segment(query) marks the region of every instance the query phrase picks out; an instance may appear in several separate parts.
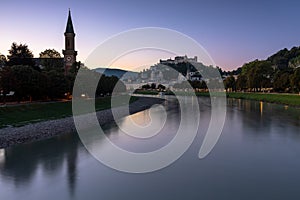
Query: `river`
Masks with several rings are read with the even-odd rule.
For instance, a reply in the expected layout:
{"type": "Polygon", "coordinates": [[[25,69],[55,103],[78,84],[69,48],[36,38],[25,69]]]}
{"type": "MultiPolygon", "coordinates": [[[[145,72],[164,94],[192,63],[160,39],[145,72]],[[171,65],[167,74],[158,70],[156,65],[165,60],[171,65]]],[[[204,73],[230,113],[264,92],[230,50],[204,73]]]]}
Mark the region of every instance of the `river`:
{"type": "MultiPolygon", "coordinates": [[[[102,164],[89,154],[78,138],[77,133],[72,133],[50,139],[12,147],[0,150],[0,199],[7,200],[27,199],[32,200],[74,199],[79,200],[85,199],[92,200],[96,199],[113,200],[168,200],[231,199],[263,199],[300,199],[300,109],[286,106],[247,100],[228,99],[225,125],[218,142],[210,154],[203,159],[199,159],[198,155],[210,118],[209,98],[199,96],[200,108],[200,124],[196,138],[189,149],[177,160],[172,165],[154,172],[142,174],[133,174],[116,171],[102,164]]],[[[108,124],[104,128],[107,137],[114,143],[121,147],[134,152],[146,152],[161,148],[173,139],[180,120],[180,110],[176,101],[170,96],[168,101],[164,104],[168,118],[160,133],[148,140],[135,141],[130,136],[126,135],[114,124],[108,124]]],[[[124,118],[120,122],[124,128],[130,119],[141,125],[146,125],[149,121],[149,109],[124,118]]],[[[102,141],[93,141],[93,145],[101,146],[102,141]]]]}

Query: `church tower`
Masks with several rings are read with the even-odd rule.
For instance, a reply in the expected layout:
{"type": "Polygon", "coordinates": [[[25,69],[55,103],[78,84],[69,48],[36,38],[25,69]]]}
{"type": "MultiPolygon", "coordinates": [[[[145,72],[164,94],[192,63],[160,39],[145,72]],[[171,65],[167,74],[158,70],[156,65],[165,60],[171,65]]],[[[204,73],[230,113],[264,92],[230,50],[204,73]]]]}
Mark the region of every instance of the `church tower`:
{"type": "Polygon", "coordinates": [[[71,11],[69,10],[68,20],[67,23],[66,30],[64,34],[65,38],[65,50],[63,50],[64,59],[65,67],[65,73],[67,73],[72,66],[76,61],[77,51],[75,51],[75,35],[71,17],[71,11]]]}

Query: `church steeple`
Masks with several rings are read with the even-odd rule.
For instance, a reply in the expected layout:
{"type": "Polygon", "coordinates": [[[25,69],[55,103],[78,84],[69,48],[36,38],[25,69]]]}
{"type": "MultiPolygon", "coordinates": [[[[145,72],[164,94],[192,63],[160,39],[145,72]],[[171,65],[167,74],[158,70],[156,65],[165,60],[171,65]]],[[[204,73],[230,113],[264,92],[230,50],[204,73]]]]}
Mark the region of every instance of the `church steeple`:
{"type": "Polygon", "coordinates": [[[71,16],[71,12],[69,8],[69,12],[67,24],[65,33],[73,33],[74,35],[74,30],[71,16]]]}
{"type": "Polygon", "coordinates": [[[64,59],[65,65],[65,72],[66,74],[76,61],[77,51],[75,51],[75,34],[72,21],[71,15],[71,11],[69,10],[68,18],[66,28],[66,30],[64,34],[65,36],[65,50],[63,50],[64,59]]]}

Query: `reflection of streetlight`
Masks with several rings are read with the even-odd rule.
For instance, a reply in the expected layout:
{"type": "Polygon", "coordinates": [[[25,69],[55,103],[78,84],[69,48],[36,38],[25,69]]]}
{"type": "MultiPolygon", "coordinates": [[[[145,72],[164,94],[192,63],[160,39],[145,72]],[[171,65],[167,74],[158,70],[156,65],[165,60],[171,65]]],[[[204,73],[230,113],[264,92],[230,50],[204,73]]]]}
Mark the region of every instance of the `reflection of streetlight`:
{"type": "Polygon", "coordinates": [[[260,101],[260,113],[262,117],[263,114],[263,101],[260,101]]]}
{"type": "Polygon", "coordinates": [[[83,98],[87,96],[85,94],[81,94],[81,98],[82,96],[83,98]]]}

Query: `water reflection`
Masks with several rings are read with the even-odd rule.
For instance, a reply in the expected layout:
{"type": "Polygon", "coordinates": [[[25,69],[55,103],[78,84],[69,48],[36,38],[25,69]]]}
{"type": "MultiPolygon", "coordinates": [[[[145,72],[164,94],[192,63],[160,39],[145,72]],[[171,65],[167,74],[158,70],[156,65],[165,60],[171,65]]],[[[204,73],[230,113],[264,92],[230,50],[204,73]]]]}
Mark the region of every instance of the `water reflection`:
{"type": "MultiPolygon", "coordinates": [[[[174,98],[170,98],[167,104],[164,104],[164,108],[166,109],[167,116],[165,122],[161,114],[163,111],[159,109],[158,110],[154,109],[150,116],[150,111],[148,110],[141,112],[136,113],[131,116],[118,120],[119,127],[114,123],[107,124],[103,127],[106,137],[116,145],[126,150],[137,153],[142,153],[147,152],[154,151],[163,147],[167,144],[173,139],[177,132],[180,124],[180,110],[178,101],[174,98]],[[148,127],[148,131],[152,129],[153,133],[150,137],[148,132],[135,131],[137,130],[131,126],[132,122],[140,126],[148,127]],[[156,118],[157,123],[152,124],[149,129],[149,125],[151,118],[156,118]]],[[[92,148],[97,147],[106,148],[105,144],[104,144],[98,139],[93,138],[89,143],[89,146],[92,148]]],[[[191,105],[190,109],[193,109],[193,105],[191,105]]]]}
{"type": "MultiPolygon", "coordinates": [[[[197,156],[210,120],[210,98],[199,98],[200,108],[200,126],[197,137],[189,150],[181,158],[168,168],[154,173],[139,175],[135,175],[120,173],[101,165],[86,152],[75,134],[70,134],[46,140],[0,150],[0,185],[1,199],[126,199],[172,199],[176,200],[189,199],[276,199],[300,199],[298,186],[300,182],[300,176],[299,172],[300,164],[300,109],[262,102],[233,99],[228,99],[227,115],[223,133],[212,153],[205,159],[199,160],[197,156]],[[32,198],[25,195],[40,193],[32,198]]],[[[105,133],[112,142],[123,148],[136,152],[147,152],[161,147],[169,142],[177,131],[180,119],[180,109],[178,103],[171,98],[165,105],[168,116],[165,126],[160,134],[148,140],[139,140],[138,143],[118,129],[113,123],[105,125],[105,133]]],[[[144,111],[132,116],[139,125],[146,125],[149,121],[148,111],[144,111]]],[[[101,141],[94,141],[95,145],[105,148],[101,141]]],[[[197,101],[192,98],[190,110],[197,101]]],[[[128,118],[124,118],[120,121],[125,125],[128,118]]]]}
{"type": "Polygon", "coordinates": [[[263,115],[263,103],[264,102],[260,101],[260,110],[261,118],[263,115]]]}
{"type": "Polygon", "coordinates": [[[68,181],[70,194],[73,194],[76,186],[77,160],[79,141],[76,135],[72,134],[67,134],[63,136],[50,139],[44,141],[40,141],[29,144],[21,145],[5,149],[1,149],[0,154],[0,172],[2,181],[13,182],[15,187],[24,186],[29,186],[32,180],[37,174],[40,168],[43,172],[43,174],[49,177],[54,176],[63,170],[63,167],[66,167],[68,181]]]}
{"type": "Polygon", "coordinates": [[[292,133],[300,137],[299,131],[300,123],[299,116],[300,118],[300,109],[296,107],[289,107],[285,105],[276,104],[268,103],[262,101],[258,101],[235,99],[228,99],[228,103],[229,107],[228,112],[231,112],[226,116],[230,117],[231,116],[238,115],[240,119],[233,120],[235,122],[239,122],[240,128],[242,133],[253,134],[251,135],[263,134],[265,135],[277,132],[281,134],[288,134],[292,133]],[[233,110],[236,110],[240,112],[234,114],[233,110]]]}

